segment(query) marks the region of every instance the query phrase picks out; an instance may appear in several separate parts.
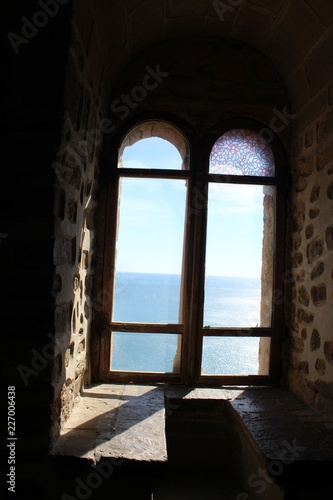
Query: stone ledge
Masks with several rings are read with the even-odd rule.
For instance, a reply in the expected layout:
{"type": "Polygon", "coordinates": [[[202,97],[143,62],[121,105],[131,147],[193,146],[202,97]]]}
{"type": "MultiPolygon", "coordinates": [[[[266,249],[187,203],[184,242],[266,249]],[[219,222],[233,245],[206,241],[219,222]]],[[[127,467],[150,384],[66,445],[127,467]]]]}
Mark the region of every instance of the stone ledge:
{"type": "Polygon", "coordinates": [[[60,437],[53,448],[50,454],[79,457],[97,462],[104,458],[123,458],[128,460],[165,462],[167,460],[165,436],[164,388],[159,386],[121,385],[101,384],[84,389],[79,402],[63,429],[60,437]]]}
{"type": "Polygon", "coordinates": [[[316,411],[306,405],[293,394],[284,389],[265,387],[202,389],[194,389],[182,387],[127,385],[101,384],[84,389],[79,403],[73,411],[51,453],[55,455],[76,456],[97,462],[102,458],[124,458],[129,460],[167,462],[167,454],[165,428],[165,417],[186,415],[190,418],[193,411],[193,419],[198,418],[207,423],[207,414],[216,427],[221,412],[221,422],[225,422],[229,419],[233,429],[241,428],[264,467],[272,460],[288,459],[297,462],[313,461],[320,462],[333,460],[333,416],[316,411]],[[288,450],[285,443],[291,448],[296,443],[296,451],[288,450]]]}

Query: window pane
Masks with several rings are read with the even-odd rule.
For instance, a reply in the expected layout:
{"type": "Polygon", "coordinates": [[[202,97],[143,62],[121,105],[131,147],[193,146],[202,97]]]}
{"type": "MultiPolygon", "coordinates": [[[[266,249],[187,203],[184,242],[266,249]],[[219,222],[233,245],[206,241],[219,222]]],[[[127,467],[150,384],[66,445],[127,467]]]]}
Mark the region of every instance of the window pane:
{"type": "Polygon", "coordinates": [[[214,174],[237,175],[261,176],[270,177],[274,176],[274,159],[272,151],[270,147],[263,138],[253,131],[241,129],[229,131],[220,137],[215,143],[211,151],[209,172],[214,174]]]}
{"type": "Polygon", "coordinates": [[[141,371],[148,372],[173,372],[173,363],[177,347],[177,334],[153,334],[125,332],[113,332],[112,337],[112,357],[111,370],[141,371]]]}
{"type": "Polygon", "coordinates": [[[204,326],[219,327],[252,327],[259,326],[260,320],[260,306],[261,286],[259,278],[234,277],[226,276],[206,276],[205,283],[205,297],[204,320],[204,326]]]}
{"type": "Polygon", "coordinates": [[[119,160],[118,165],[119,168],[130,168],[153,169],[168,169],[181,170],[183,165],[183,161],[179,152],[175,146],[166,140],[156,137],[152,137],[137,141],[133,145],[125,147],[122,156],[119,160]]]}
{"type": "Polygon", "coordinates": [[[205,277],[204,320],[204,326],[219,327],[242,327],[271,326],[273,271],[274,219],[274,188],[265,186],[257,186],[210,183],[209,188],[205,277]]]}
{"type": "Polygon", "coordinates": [[[180,294],[186,203],[186,186],[184,180],[175,180],[139,179],[123,178],[121,182],[120,203],[118,219],[118,231],[113,320],[126,322],[175,323],[182,322],[179,317],[180,303],[180,294]]]}
{"type": "MultiPolygon", "coordinates": [[[[258,352],[260,339],[255,337],[203,337],[202,375],[240,375],[244,374],[249,375],[258,375],[259,371],[258,352]]],[[[268,373],[260,373],[267,375],[268,373]]]]}

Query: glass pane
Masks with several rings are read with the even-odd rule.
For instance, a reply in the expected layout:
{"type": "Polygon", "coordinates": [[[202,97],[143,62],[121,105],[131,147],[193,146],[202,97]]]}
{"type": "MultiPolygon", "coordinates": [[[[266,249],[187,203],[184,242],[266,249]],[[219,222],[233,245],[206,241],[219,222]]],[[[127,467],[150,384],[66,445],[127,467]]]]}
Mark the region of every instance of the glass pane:
{"type": "Polygon", "coordinates": [[[210,161],[209,172],[214,174],[237,175],[262,176],[269,177],[274,176],[274,159],[272,151],[270,147],[265,140],[253,131],[241,129],[233,130],[226,133],[219,138],[214,145],[211,152],[210,161]]]}
{"type": "Polygon", "coordinates": [[[259,326],[260,320],[260,304],[261,286],[259,278],[220,276],[206,276],[205,283],[205,297],[204,320],[204,326],[219,327],[252,327],[259,326]]]}
{"type": "Polygon", "coordinates": [[[153,334],[125,332],[113,332],[112,337],[112,355],[111,370],[141,371],[148,372],[173,372],[173,362],[175,357],[177,346],[177,334],[153,334]]]}
{"type": "Polygon", "coordinates": [[[152,137],[137,141],[133,145],[125,147],[122,155],[118,163],[118,168],[130,168],[153,169],[166,169],[181,170],[183,165],[183,161],[179,152],[175,146],[166,140],[156,137],[152,137]]]}
{"type": "Polygon", "coordinates": [[[210,183],[209,188],[205,277],[204,326],[219,327],[246,327],[271,326],[273,273],[274,213],[274,187],[210,183]]]}
{"type": "Polygon", "coordinates": [[[120,203],[118,221],[118,232],[113,317],[113,321],[159,323],[177,323],[182,321],[179,316],[180,304],[180,295],[186,203],[186,186],[184,180],[135,179],[123,178],[121,182],[120,193],[120,203]]]}
{"type": "MultiPolygon", "coordinates": [[[[259,371],[259,345],[260,339],[255,337],[203,337],[203,344],[202,367],[202,375],[240,375],[244,374],[249,375],[258,375],[259,371]]],[[[266,376],[269,373],[259,373],[266,376]]]]}

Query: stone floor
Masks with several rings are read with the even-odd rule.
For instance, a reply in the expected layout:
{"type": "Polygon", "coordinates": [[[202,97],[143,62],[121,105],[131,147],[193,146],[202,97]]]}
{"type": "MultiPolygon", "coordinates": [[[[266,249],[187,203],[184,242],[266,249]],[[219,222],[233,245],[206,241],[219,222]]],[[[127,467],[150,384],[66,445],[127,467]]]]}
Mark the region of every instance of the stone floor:
{"type": "Polygon", "coordinates": [[[84,389],[79,402],[64,427],[61,435],[52,451],[53,455],[63,455],[84,458],[97,462],[102,458],[123,458],[131,460],[165,462],[167,459],[165,433],[164,388],[159,386],[121,385],[102,384],[84,389]]]}

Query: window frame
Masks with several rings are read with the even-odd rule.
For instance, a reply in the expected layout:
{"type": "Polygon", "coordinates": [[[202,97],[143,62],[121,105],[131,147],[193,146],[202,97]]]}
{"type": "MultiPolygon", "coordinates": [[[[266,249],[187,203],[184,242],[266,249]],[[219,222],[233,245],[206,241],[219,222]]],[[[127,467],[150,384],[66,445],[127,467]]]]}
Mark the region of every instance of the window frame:
{"type": "MultiPolygon", "coordinates": [[[[281,368],[281,348],[283,332],[283,308],[284,300],[274,300],[274,290],[283,290],[284,254],[286,172],[286,158],[282,144],[273,132],[270,144],[275,160],[275,177],[232,176],[209,173],[209,162],[210,152],[216,140],[229,130],[236,129],[247,129],[258,133],[268,127],[254,120],[241,118],[229,119],[217,125],[207,134],[203,140],[199,140],[187,124],[173,117],[155,115],[134,120],[120,130],[114,138],[108,155],[109,173],[105,219],[103,289],[102,311],[105,318],[110,318],[113,300],[113,286],[115,274],[115,260],[119,183],[119,177],[171,178],[188,179],[188,188],[184,245],[185,247],[183,313],[183,325],[171,325],[162,326],[158,324],[140,325],[134,324],[132,331],[143,331],[147,333],[176,333],[182,333],[182,349],[180,373],[159,373],[114,371],[110,371],[111,333],[111,321],[100,337],[100,360],[99,375],[101,380],[123,383],[129,382],[140,383],[156,383],[160,382],[198,386],[279,384],[281,368]],[[218,176],[221,182],[243,184],[274,185],[276,189],[275,210],[274,252],[272,316],[272,324],[270,328],[227,328],[219,329],[209,328],[211,335],[224,336],[258,337],[269,336],[271,340],[269,368],[269,375],[201,375],[201,363],[204,325],[203,321],[205,254],[207,231],[208,182],[218,176]],[[149,121],[159,121],[166,122],[180,132],[189,146],[189,170],[168,170],[118,169],[118,150],[126,136],[137,126],[149,121]],[[202,195],[202,207],[195,209],[198,192],[202,195]]],[[[129,331],[117,323],[120,329],[112,328],[116,331],[129,331]]]]}

